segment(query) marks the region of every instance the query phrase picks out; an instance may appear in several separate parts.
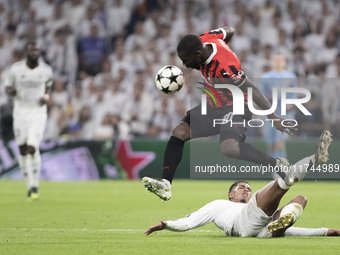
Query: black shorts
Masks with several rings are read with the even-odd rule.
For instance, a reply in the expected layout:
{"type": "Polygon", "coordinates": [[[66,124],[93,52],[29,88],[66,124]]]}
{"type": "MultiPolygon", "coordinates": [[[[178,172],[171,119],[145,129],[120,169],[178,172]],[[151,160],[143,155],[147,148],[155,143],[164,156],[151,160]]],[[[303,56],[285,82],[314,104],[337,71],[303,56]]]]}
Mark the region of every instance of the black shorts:
{"type": "Polygon", "coordinates": [[[231,138],[235,139],[240,142],[244,142],[246,139],[246,133],[248,122],[251,118],[252,114],[246,104],[244,108],[245,110],[245,115],[233,115],[233,106],[225,106],[218,108],[207,107],[207,114],[202,116],[201,111],[201,104],[188,111],[182,121],[186,122],[190,126],[191,134],[191,139],[202,137],[207,137],[220,134],[220,142],[231,138]]]}

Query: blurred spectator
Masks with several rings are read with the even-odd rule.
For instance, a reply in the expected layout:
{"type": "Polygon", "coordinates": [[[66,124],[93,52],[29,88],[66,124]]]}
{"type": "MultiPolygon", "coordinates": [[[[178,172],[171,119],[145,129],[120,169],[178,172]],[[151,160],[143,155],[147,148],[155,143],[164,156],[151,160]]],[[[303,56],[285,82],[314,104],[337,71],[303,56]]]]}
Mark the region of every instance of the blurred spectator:
{"type": "Polygon", "coordinates": [[[124,109],[122,115],[123,120],[129,125],[130,130],[130,134],[134,136],[139,136],[147,134],[148,126],[151,120],[153,112],[153,106],[152,101],[150,97],[147,93],[144,93],[144,85],[142,80],[137,80],[134,87],[133,94],[133,98],[127,101],[124,109]]]}
{"type": "Polygon", "coordinates": [[[96,86],[106,86],[106,84],[111,78],[112,80],[111,71],[111,64],[109,61],[105,60],[102,65],[102,71],[95,76],[93,80],[96,86]]]}
{"type": "Polygon", "coordinates": [[[124,29],[128,22],[130,17],[130,11],[127,6],[124,6],[122,2],[124,2],[121,0],[114,0],[114,6],[112,6],[109,10],[108,31],[109,35],[110,35],[114,37],[119,36],[117,35],[125,36],[125,31],[124,29]]]}
{"type": "Polygon", "coordinates": [[[85,16],[86,10],[86,5],[83,4],[83,0],[69,0],[69,1],[65,3],[64,9],[65,11],[65,15],[69,22],[71,26],[73,31],[77,31],[76,30],[81,19],[85,16]]]}
{"type": "Polygon", "coordinates": [[[245,34],[249,35],[252,40],[259,40],[263,38],[260,38],[260,34],[261,26],[260,27],[261,17],[257,8],[249,13],[249,18],[246,22],[245,20],[245,25],[244,30],[245,28],[245,34]]]}
{"type": "Polygon", "coordinates": [[[340,78],[340,53],[338,53],[335,58],[335,61],[331,64],[327,66],[326,74],[326,78],[340,78]]]}
{"type": "Polygon", "coordinates": [[[83,107],[85,105],[86,101],[83,97],[83,89],[81,85],[79,84],[75,86],[74,89],[72,97],[71,104],[73,115],[77,118],[79,115],[80,111],[83,107]]]}
{"type": "Polygon", "coordinates": [[[105,37],[100,37],[98,34],[98,27],[95,25],[91,25],[90,30],[90,36],[80,39],[78,43],[79,65],[80,69],[93,76],[97,74],[102,71],[102,66],[109,52],[108,45],[107,41],[105,37]]]}
{"type": "Polygon", "coordinates": [[[108,90],[105,95],[105,99],[108,103],[109,101],[110,108],[112,113],[120,117],[122,113],[126,103],[128,99],[128,95],[127,94],[122,92],[121,85],[121,81],[117,79],[111,79],[109,82],[108,86],[108,90]]]}
{"type": "Polygon", "coordinates": [[[254,74],[256,75],[255,78],[259,78],[264,71],[264,70],[266,67],[270,67],[271,65],[272,58],[273,54],[272,46],[268,44],[269,45],[265,45],[262,56],[261,57],[257,63],[256,62],[255,69],[258,71],[254,74]]]}
{"type": "Polygon", "coordinates": [[[74,139],[93,139],[94,126],[92,121],[91,123],[91,111],[89,107],[90,106],[83,106],[79,114],[78,121],[73,124],[69,127],[68,132],[71,138],[74,139]]]}
{"type": "Polygon", "coordinates": [[[3,68],[7,65],[8,62],[9,64],[11,57],[11,50],[6,47],[5,46],[4,35],[2,34],[0,34],[0,55],[2,59],[1,58],[0,67],[3,68]]]}
{"type": "Polygon", "coordinates": [[[68,103],[68,94],[66,90],[65,83],[64,79],[60,78],[59,78],[55,80],[53,86],[53,91],[51,95],[53,99],[53,103],[54,105],[59,107],[65,111],[66,111],[68,103]]]}
{"type": "MultiPolygon", "coordinates": [[[[29,9],[27,18],[21,20],[16,30],[16,32],[17,36],[21,39],[32,40],[39,38],[39,40],[41,40],[43,35],[43,26],[37,22],[36,15],[36,10],[34,9],[29,9]]],[[[42,43],[39,44],[42,45],[42,43]]]]}
{"type": "Polygon", "coordinates": [[[55,33],[55,39],[54,43],[50,45],[47,49],[46,55],[46,59],[53,69],[55,77],[64,77],[67,82],[74,83],[76,79],[76,73],[78,65],[78,60],[76,50],[73,44],[68,42],[67,39],[66,33],[63,29],[58,29],[55,33]]]}
{"type": "Polygon", "coordinates": [[[47,17],[46,22],[44,25],[44,33],[46,33],[46,41],[52,43],[56,40],[58,39],[54,37],[57,35],[57,30],[62,31],[67,35],[71,35],[73,31],[71,27],[70,28],[70,23],[68,19],[64,17],[64,12],[61,4],[57,4],[56,6],[55,4],[53,11],[53,15],[47,17]]]}
{"type": "Polygon", "coordinates": [[[110,114],[106,114],[103,119],[100,125],[96,126],[94,129],[93,137],[94,139],[103,140],[108,139],[112,139],[114,135],[114,130],[112,125],[111,120],[110,114]]]}
{"type": "Polygon", "coordinates": [[[251,40],[249,36],[250,35],[245,34],[244,31],[244,23],[241,21],[237,23],[235,27],[235,36],[232,41],[232,48],[236,55],[237,55],[243,50],[249,50],[249,49],[251,46],[251,40]]]}
{"type": "Polygon", "coordinates": [[[125,53],[125,45],[124,38],[122,37],[118,37],[115,42],[114,51],[110,56],[111,68],[111,73],[112,77],[117,78],[118,78],[120,69],[124,69],[126,72],[129,71],[131,75],[134,73],[134,68],[130,67],[129,63],[131,62],[130,59],[129,55],[125,53]]]}
{"type": "Polygon", "coordinates": [[[4,48],[6,48],[11,54],[13,50],[17,51],[21,51],[24,46],[24,42],[17,37],[16,36],[16,26],[12,25],[8,25],[6,29],[5,38],[5,43],[4,48]]]}
{"type": "Polygon", "coordinates": [[[293,45],[290,39],[288,38],[286,33],[285,30],[281,29],[278,32],[278,42],[276,46],[275,47],[275,54],[284,55],[288,63],[292,58],[292,51],[293,45]]]}
{"type": "Polygon", "coordinates": [[[333,32],[329,32],[326,37],[325,42],[325,46],[318,54],[317,61],[315,61],[319,64],[329,64],[334,61],[334,56],[336,56],[338,52],[338,49],[334,46],[336,46],[336,40],[335,35],[333,32]]]}
{"type": "Polygon", "coordinates": [[[95,128],[101,124],[104,118],[105,114],[107,114],[110,110],[111,108],[109,102],[105,100],[105,94],[106,88],[103,86],[97,86],[96,88],[95,86],[96,94],[95,100],[91,102],[91,115],[93,116],[92,120],[95,128]]]}
{"type": "Polygon", "coordinates": [[[104,38],[106,35],[106,31],[105,27],[103,23],[100,19],[96,18],[96,14],[98,10],[98,6],[95,4],[91,4],[87,7],[86,16],[79,22],[78,27],[78,34],[79,38],[85,38],[93,36],[93,27],[96,25],[97,29],[96,33],[98,37],[104,38]]]}
{"type": "Polygon", "coordinates": [[[137,54],[137,53],[142,51],[142,49],[147,42],[147,39],[143,32],[143,28],[144,24],[143,21],[137,21],[135,25],[135,29],[134,33],[130,34],[127,38],[125,44],[125,50],[126,54],[137,54]]]}
{"type": "Polygon", "coordinates": [[[161,104],[161,108],[157,109],[156,108],[155,116],[153,119],[152,124],[152,128],[156,130],[157,132],[157,137],[162,140],[166,140],[169,139],[173,125],[172,121],[173,121],[172,117],[173,115],[168,113],[168,104],[167,100],[163,100],[161,104]]]}
{"type": "Polygon", "coordinates": [[[48,19],[48,18],[52,16],[54,11],[54,0],[42,0],[38,1],[36,0],[31,2],[31,8],[33,8],[38,11],[37,12],[36,17],[37,15],[37,21],[40,23],[45,23],[48,19]]]}
{"type": "Polygon", "coordinates": [[[324,42],[325,38],[323,34],[323,19],[319,19],[316,23],[311,26],[312,33],[306,36],[305,45],[308,50],[312,53],[314,61],[317,58],[324,45],[324,42]]]}
{"type": "MultiPolygon", "coordinates": [[[[265,22],[262,22],[262,30],[261,28],[260,34],[261,42],[264,44],[268,44],[274,47],[278,44],[279,35],[278,34],[279,30],[281,27],[281,16],[279,12],[276,12],[272,17],[270,23],[269,23],[266,25],[263,24],[265,22]]],[[[270,8],[270,13],[272,9],[273,8],[270,8]]]]}

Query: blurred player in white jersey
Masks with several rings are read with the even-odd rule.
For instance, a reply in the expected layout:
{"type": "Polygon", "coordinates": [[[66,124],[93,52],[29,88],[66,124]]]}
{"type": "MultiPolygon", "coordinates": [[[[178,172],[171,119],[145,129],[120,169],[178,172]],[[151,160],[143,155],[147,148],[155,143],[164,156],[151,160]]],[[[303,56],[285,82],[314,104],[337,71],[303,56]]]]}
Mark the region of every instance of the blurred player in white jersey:
{"type": "MultiPolygon", "coordinates": [[[[185,231],[205,225],[213,221],[216,226],[225,232],[227,236],[254,237],[282,237],[286,235],[297,236],[329,236],[331,235],[340,236],[340,230],[321,228],[317,229],[291,228],[291,227],[301,215],[306,205],[307,201],[305,197],[299,195],[294,198],[286,205],[279,209],[278,207],[282,198],[291,186],[286,185],[280,177],[279,179],[268,184],[253,195],[249,184],[245,181],[236,182],[230,187],[228,195],[230,201],[226,200],[216,200],[210,203],[181,219],[167,221],[163,221],[149,228],[145,233],[148,235],[155,231],[166,229],[174,231],[185,231]]],[[[328,148],[332,141],[330,132],[325,130],[321,136],[314,155],[304,158],[292,166],[300,177],[297,181],[301,181],[311,167],[326,163],[328,159],[328,148]]]]}
{"type": "Polygon", "coordinates": [[[28,191],[28,200],[35,200],[39,198],[39,194],[38,190],[41,165],[41,158],[39,150],[39,144],[43,137],[47,116],[47,104],[50,99],[50,91],[52,83],[52,68],[44,62],[39,61],[40,49],[36,42],[28,42],[25,47],[26,59],[15,63],[11,66],[5,81],[6,90],[7,94],[14,97],[13,125],[15,138],[20,150],[20,154],[18,158],[19,166],[25,177],[28,191]]]}

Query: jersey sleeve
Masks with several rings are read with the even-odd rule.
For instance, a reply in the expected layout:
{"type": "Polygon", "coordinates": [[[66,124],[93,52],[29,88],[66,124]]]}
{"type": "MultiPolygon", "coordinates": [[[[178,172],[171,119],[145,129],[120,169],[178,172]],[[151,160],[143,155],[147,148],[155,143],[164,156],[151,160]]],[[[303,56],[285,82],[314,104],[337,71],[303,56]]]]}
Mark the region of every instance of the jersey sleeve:
{"type": "Polygon", "coordinates": [[[10,68],[5,78],[4,83],[5,87],[10,87],[15,85],[15,76],[13,71],[13,67],[10,67],[10,68]]]}
{"type": "Polygon", "coordinates": [[[215,220],[215,219],[219,214],[224,207],[221,207],[219,201],[217,200],[208,204],[196,211],[186,216],[186,217],[175,220],[166,221],[168,230],[181,232],[200,227],[205,225],[215,220]]]}
{"type": "Polygon", "coordinates": [[[48,87],[52,86],[53,82],[53,72],[51,67],[48,67],[46,73],[47,71],[46,75],[47,73],[46,81],[45,83],[47,87],[48,87]]]}
{"type": "Polygon", "coordinates": [[[326,228],[305,228],[291,227],[286,230],[286,236],[327,236],[328,229],[326,228]]]}
{"type": "Polygon", "coordinates": [[[217,29],[213,29],[215,30],[208,31],[201,35],[201,37],[205,37],[207,38],[211,37],[215,37],[215,38],[224,40],[226,38],[227,34],[227,33],[223,28],[219,28],[217,29]]]}

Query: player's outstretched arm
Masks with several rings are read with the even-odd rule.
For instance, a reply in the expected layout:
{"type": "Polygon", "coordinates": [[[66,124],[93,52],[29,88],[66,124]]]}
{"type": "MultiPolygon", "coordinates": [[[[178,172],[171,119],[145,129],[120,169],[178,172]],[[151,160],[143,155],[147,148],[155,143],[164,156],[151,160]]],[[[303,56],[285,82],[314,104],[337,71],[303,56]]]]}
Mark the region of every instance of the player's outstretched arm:
{"type": "Polygon", "coordinates": [[[233,36],[235,31],[236,30],[232,27],[227,26],[222,28],[224,31],[225,29],[226,34],[226,38],[224,39],[225,43],[229,43],[229,42],[233,36]]]}
{"type": "Polygon", "coordinates": [[[161,222],[151,227],[146,231],[145,230],[144,234],[149,235],[154,232],[157,231],[163,230],[167,227],[167,223],[163,221],[161,221],[161,222]]]}
{"type": "Polygon", "coordinates": [[[340,236],[340,230],[338,229],[317,228],[305,228],[293,227],[289,227],[286,232],[286,236],[340,236]]]}
{"type": "MultiPolygon", "coordinates": [[[[253,93],[253,101],[263,110],[267,110],[271,108],[271,105],[267,99],[259,89],[247,78],[243,84],[240,88],[245,92],[247,92],[247,88],[251,86],[253,93]]],[[[267,115],[268,119],[269,119],[273,120],[273,124],[275,128],[283,133],[286,133],[290,135],[293,135],[292,130],[296,131],[298,127],[294,127],[295,122],[291,121],[288,121],[284,122],[285,126],[282,125],[283,118],[278,116],[274,113],[267,115]],[[286,126],[291,126],[289,127],[286,126]]]]}
{"type": "Polygon", "coordinates": [[[340,230],[338,229],[328,229],[327,234],[327,236],[340,236],[340,230]]]}

